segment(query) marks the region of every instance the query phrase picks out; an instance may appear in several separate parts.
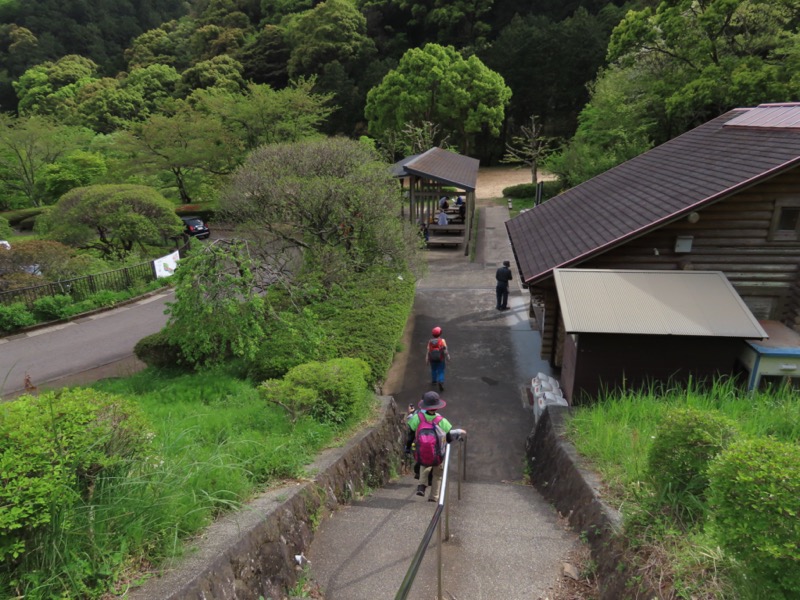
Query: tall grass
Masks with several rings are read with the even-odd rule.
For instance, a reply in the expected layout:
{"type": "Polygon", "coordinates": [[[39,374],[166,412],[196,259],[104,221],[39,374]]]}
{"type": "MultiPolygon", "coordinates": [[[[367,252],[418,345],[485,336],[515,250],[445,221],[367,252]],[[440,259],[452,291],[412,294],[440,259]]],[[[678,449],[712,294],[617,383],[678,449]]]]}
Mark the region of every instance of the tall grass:
{"type": "Polygon", "coordinates": [[[665,597],[682,598],[724,598],[755,599],[763,597],[758,588],[741,575],[741,567],[723,555],[711,535],[702,526],[685,529],[684,524],[673,522],[663,511],[653,512],[652,491],[648,487],[646,473],[648,453],[660,423],[669,412],[684,407],[716,412],[734,421],[741,435],[748,437],[769,436],[787,442],[800,443],[800,393],[786,388],[750,393],[741,390],[732,380],[721,380],[708,389],[690,385],[686,388],[677,387],[608,394],[593,405],[578,407],[568,426],[568,435],[581,455],[587,458],[601,475],[606,486],[606,499],[622,511],[625,521],[625,535],[629,544],[641,553],[642,571],[658,571],[654,578],[669,581],[672,586],[665,597]]]}
{"type": "MultiPolygon", "coordinates": [[[[218,371],[195,375],[160,373],[149,370],[125,379],[103,381],[95,387],[136,399],[154,427],[153,450],[149,456],[98,478],[90,496],[56,509],[52,521],[38,532],[33,551],[26,554],[16,576],[0,570],[0,597],[20,595],[28,599],[96,597],[106,591],[125,584],[134,574],[148,571],[150,565],[181,554],[181,540],[203,529],[221,512],[238,506],[266,486],[285,479],[303,477],[305,465],[312,461],[319,450],[332,443],[343,430],[302,417],[293,425],[281,408],[264,403],[251,385],[218,371]]],[[[366,406],[360,417],[370,416],[366,406]]]]}

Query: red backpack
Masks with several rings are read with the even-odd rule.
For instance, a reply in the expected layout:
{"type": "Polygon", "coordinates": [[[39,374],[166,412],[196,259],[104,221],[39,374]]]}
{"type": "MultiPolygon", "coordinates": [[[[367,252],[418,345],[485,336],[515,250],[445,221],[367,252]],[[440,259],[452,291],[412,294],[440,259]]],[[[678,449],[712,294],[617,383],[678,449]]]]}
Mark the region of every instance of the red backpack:
{"type": "Polygon", "coordinates": [[[445,346],[442,342],[441,338],[432,338],[429,342],[428,346],[429,358],[430,362],[439,362],[444,360],[444,356],[445,346]]]}
{"type": "Polygon", "coordinates": [[[421,465],[426,467],[440,465],[444,459],[446,439],[445,434],[439,426],[439,424],[443,419],[442,415],[437,415],[432,421],[428,421],[425,416],[424,412],[419,411],[419,423],[416,430],[416,439],[415,460],[421,465]]]}

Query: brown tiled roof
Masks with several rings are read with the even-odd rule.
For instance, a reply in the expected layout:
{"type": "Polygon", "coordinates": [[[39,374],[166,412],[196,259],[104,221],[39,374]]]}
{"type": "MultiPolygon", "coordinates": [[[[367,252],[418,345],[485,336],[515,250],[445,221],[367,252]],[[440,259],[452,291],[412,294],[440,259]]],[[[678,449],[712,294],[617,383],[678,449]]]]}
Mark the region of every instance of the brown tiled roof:
{"type": "Polygon", "coordinates": [[[449,185],[461,188],[467,191],[474,191],[476,186],[479,160],[436,147],[418,155],[404,158],[393,165],[392,172],[397,176],[401,177],[410,174],[421,176],[449,185]]]}
{"type": "MultiPolygon", "coordinates": [[[[531,284],[551,276],[553,268],[573,266],[684,215],[794,166],[800,161],[800,131],[792,127],[781,127],[769,118],[769,109],[784,109],[787,105],[763,105],[754,109],[735,109],[577,186],[507,222],[507,228],[523,281],[531,284]],[[755,118],[741,126],[723,126],[729,121],[751,111],[755,118]]],[[[800,113],[800,105],[794,105],[795,112],[800,113]]]]}

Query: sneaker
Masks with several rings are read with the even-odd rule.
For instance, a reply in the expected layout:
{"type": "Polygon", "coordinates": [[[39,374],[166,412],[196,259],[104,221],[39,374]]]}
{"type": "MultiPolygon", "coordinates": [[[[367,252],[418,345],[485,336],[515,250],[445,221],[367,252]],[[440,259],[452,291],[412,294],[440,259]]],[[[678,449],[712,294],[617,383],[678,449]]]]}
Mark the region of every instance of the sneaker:
{"type": "Polygon", "coordinates": [[[440,382],[438,383],[439,391],[444,391],[444,387],[443,382],[440,382]]]}
{"type": "Polygon", "coordinates": [[[423,483],[417,486],[416,496],[424,496],[425,494],[426,487],[423,483]]]}

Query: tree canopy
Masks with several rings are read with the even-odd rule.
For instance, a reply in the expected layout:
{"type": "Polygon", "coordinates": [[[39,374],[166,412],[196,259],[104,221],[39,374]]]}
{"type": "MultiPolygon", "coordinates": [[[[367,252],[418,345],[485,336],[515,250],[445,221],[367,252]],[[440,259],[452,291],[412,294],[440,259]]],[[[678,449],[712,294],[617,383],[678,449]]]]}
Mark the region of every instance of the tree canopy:
{"type": "Polygon", "coordinates": [[[293,281],[318,280],[328,287],[376,264],[395,265],[400,270],[417,267],[419,240],[416,231],[399,218],[401,195],[385,164],[365,145],[342,138],[266,145],[254,151],[235,175],[221,200],[221,210],[226,220],[247,226],[250,235],[259,240],[266,255],[270,255],[275,269],[293,269],[293,281]]]}
{"type": "Polygon", "coordinates": [[[474,55],[465,59],[453,47],[427,44],[423,49],[410,49],[402,58],[397,68],[388,73],[380,84],[368,92],[365,114],[369,122],[369,131],[379,137],[391,132],[398,132],[409,122],[430,121],[441,125],[444,130],[451,132],[465,154],[470,152],[473,135],[484,130],[497,137],[502,126],[505,108],[512,96],[501,75],[489,69],[474,55]]]}

